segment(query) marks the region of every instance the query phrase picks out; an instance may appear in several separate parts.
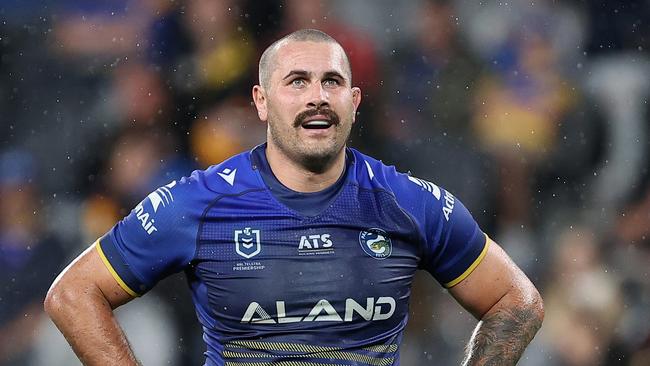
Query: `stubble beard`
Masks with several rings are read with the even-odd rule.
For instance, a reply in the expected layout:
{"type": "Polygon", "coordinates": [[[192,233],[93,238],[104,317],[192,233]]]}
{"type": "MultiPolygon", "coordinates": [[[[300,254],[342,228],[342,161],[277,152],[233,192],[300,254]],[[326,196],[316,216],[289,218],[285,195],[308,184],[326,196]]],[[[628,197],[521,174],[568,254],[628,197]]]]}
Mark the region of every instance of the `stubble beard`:
{"type": "MultiPolygon", "coordinates": [[[[336,158],[344,147],[351,131],[351,121],[340,121],[335,112],[328,111],[335,116],[336,122],[330,128],[336,129],[333,137],[322,141],[314,141],[314,144],[308,144],[301,140],[298,131],[302,128],[300,119],[306,117],[299,115],[292,125],[281,124],[273,113],[269,114],[268,124],[269,128],[269,136],[275,146],[286,156],[292,161],[309,171],[315,173],[322,173],[334,163],[336,158]]],[[[311,115],[317,112],[306,114],[311,115]]]]}

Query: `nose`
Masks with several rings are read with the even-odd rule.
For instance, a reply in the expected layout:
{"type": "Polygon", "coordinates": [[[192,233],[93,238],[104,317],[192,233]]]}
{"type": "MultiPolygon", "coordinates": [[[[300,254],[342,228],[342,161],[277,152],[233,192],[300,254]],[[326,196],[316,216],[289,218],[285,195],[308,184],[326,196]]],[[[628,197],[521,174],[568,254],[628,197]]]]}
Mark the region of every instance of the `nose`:
{"type": "Polygon", "coordinates": [[[329,93],[325,89],[321,83],[315,83],[312,85],[308,98],[307,107],[310,108],[321,109],[319,108],[329,107],[329,93]]]}

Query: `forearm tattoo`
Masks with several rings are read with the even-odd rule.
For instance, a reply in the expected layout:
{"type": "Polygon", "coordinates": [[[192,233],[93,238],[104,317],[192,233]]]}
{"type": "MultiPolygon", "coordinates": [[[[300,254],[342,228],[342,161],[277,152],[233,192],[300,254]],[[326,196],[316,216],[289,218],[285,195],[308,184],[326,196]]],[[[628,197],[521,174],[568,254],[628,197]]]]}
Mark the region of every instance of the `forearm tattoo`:
{"type": "Polygon", "coordinates": [[[478,324],[467,347],[467,351],[463,366],[499,366],[516,365],[523,352],[541,326],[543,317],[537,307],[533,306],[526,307],[503,308],[485,316],[478,324]]]}

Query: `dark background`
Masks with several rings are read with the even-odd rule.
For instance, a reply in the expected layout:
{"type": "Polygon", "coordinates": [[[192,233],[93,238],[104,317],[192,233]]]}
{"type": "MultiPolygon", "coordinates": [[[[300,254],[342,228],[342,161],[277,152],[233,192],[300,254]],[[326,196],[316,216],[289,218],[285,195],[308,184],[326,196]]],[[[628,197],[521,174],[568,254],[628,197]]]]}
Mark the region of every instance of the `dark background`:
{"type": "MultiPolygon", "coordinates": [[[[256,80],[258,56],[273,40],[298,28],[317,28],[332,34],[346,48],[352,63],[354,83],[363,89],[363,100],[349,144],[449,190],[467,205],[485,232],[502,245],[542,291],[546,304],[546,322],[519,365],[650,365],[650,239],[650,182],[648,175],[650,67],[649,48],[650,1],[336,1],[107,0],[88,2],[68,1],[6,0],[0,2],[0,365],[72,365],[76,359],[42,311],[43,295],[58,272],[156,187],[263,142],[266,126],[258,120],[249,93],[256,80]]],[[[202,363],[203,345],[182,275],[164,280],[154,291],[117,311],[138,354],[146,365],[186,365],[202,363]]],[[[417,280],[411,304],[412,315],[402,351],[402,365],[457,365],[475,322],[426,274],[417,280]]]]}

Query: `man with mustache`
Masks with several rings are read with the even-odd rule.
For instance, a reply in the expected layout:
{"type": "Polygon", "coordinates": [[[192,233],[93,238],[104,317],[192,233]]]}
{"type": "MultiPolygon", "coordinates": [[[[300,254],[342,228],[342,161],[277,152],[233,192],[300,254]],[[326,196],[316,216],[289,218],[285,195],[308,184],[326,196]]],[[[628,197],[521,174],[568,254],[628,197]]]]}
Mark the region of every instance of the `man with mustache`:
{"type": "Polygon", "coordinates": [[[468,345],[463,365],[514,365],[541,325],[543,314],[542,300],[535,287],[499,247],[481,231],[463,204],[447,191],[430,182],[401,173],[345,145],[362,95],[360,89],[353,86],[348,58],[339,44],[325,33],[310,29],[297,31],[273,43],[260,57],[259,82],[251,91],[260,119],[268,124],[267,143],[154,191],[125,218],[76,259],[55,281],[44,303],[47,311],[85,365],[137,365],[137,361],[111,310],[150,290],[161,278],[181,270],[186,272],[207,347],[205,365],[399,365],[399,346],[407,319],[411,284],[416,269],[425,269],[452,294],[461,305],[480,320],[468,345]],[[381,249],[372,244],[382,240],[381,249]]]}

